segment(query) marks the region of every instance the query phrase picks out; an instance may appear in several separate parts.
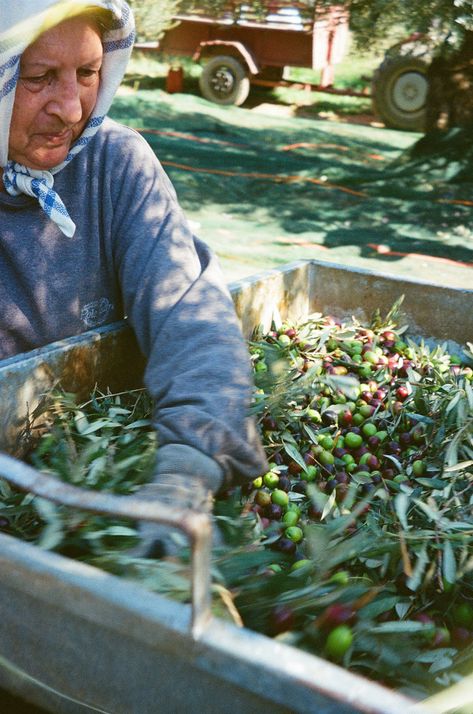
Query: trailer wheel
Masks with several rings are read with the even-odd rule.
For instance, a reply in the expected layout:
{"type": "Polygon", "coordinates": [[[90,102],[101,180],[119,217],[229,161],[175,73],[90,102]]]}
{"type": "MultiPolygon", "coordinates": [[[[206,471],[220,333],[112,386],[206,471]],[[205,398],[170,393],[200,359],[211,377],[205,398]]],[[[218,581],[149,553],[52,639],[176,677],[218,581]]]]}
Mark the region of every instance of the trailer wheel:
{"type": "Polygon", "coordinates": [[[209,60],[204,66],[199,81],[200,90],[203,96],[210,101],[223,105],[232,105],[240,106],[247,99],[250,89],[250,81],[244,67],[238,60],[231,56],[215,56],[209,60]]]}
{"type": "Polygon", "coordinates": [[[428,63],[419,57],[398,55],[387,57],[375,72],[372,84],[372,98],[374,111],[388,127],[402,130],[423,131],[425,120],[426,102],[428,87],[427,73],[428,63]]]}

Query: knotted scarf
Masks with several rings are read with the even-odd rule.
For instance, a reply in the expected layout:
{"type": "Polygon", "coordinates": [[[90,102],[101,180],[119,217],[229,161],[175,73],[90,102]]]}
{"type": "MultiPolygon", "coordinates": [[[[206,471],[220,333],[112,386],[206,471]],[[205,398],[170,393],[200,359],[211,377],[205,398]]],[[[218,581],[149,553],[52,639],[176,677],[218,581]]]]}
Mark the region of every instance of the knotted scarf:
{"type": "Polygon", "coordinates": [[[89,142],[100,127],[109,109],[116,91],[121,83],[134,42],[134,21],[130,8],[124,0],[22,0],[15,2],[8,0],[0,0],[1,31],[0,36],[0,165],[3,169],[3,184],[10,195],[25,194],[34,197],[49,218],[54,221],[65,235],[70,237],[74,235],[75,225],[61,199],[54,189],[54,175],[63,169],[89,142]],[[64,161],[59,165],[49,170],[35,170],[8,159],[8,140],[16,86],[18,81],[21,56],[23,52],[42,32],[77,13],[79,9],[92,6],[111,11],[114,19],[112,27],[104,33],[103,46],[104,51],[99,90],[95,107],[82,133],[71,147],[64,161]]]}

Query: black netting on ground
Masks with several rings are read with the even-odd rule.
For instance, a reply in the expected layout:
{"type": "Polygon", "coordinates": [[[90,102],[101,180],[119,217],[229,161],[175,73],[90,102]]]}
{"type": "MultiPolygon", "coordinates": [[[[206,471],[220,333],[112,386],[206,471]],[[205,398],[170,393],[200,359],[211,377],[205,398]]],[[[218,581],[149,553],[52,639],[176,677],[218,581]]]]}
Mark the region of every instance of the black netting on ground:
{"type": "Polygon", "coordinates": [[[470,268],[473,264],[473,234],[470,228],[473,199],[473,175],[469,167],[473,152],[466,129],[419,141],[421,136],[368,126],[301,119],[264,113],[275,107],[264,107],[259,111],[212,105],[193,95],[169,95],[157,90],[123,93],[114,101],[112,116],[140,130],[155,151],[171,177],[183,206],[198,232],[217,251],[230,279],[305,257],[348,263],[385,271],[414,274],[425,279],[439,278],[470,288],[470,268]]]}

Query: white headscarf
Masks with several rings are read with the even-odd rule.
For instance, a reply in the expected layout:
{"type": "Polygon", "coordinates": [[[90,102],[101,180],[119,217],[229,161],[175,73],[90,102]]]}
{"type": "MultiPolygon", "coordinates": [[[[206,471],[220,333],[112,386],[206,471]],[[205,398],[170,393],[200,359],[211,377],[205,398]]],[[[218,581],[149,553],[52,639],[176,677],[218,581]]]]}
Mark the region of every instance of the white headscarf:
{"type": "Polygon", "coordinates": [[[88,143],[100,127],[109,109],[116,91],[121,83],[134,42],[134,18],[125,0],[0,0],[0,167],[3,167],[3,181],[7,191],[12,195],[26,194],[37,198],[42,208],[67,237],[75,233],[75,226],[58,194],[54,190],[54,175],[66,166],[88,143]],[[61,164],[47,171],[34,170],[20,164],[8,160],[9,133],[16,86],[18,80],[21,54],[42,32],[77,13],[78,9],[92,6],[111,11],[115,20],[113,27],[104,34],[103,41],[104,52],[100,85],[96,104],[86,126],[61,164]]]}

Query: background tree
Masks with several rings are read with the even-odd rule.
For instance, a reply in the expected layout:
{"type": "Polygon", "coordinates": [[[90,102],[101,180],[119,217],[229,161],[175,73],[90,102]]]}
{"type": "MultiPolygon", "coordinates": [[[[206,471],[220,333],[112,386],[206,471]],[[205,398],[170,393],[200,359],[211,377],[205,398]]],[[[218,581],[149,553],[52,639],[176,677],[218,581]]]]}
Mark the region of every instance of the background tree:
{"type": "Polygon", "coordinates": [[[416,3],[411,0],[398,0],[394,3],[389,0],[341,0],[350,11],[351,25],[355,40],[360,47],[372,46],[394,35],[404,35],[414,32],[423,33],[430,37],[433,45],[438,46],[444,43],[451,49],[458,49],[462,44],[465,33],[473,29],[473,0],[424,0],[416,3]]]}
{"type": "Polygon", "coordinates": [[[156,41],[173,23],[173,16],[179,12],[182,4],[181,0],[128,0],[129,3],[133,10],[136,22],[137,38],[140,41],[156,41]]]}

